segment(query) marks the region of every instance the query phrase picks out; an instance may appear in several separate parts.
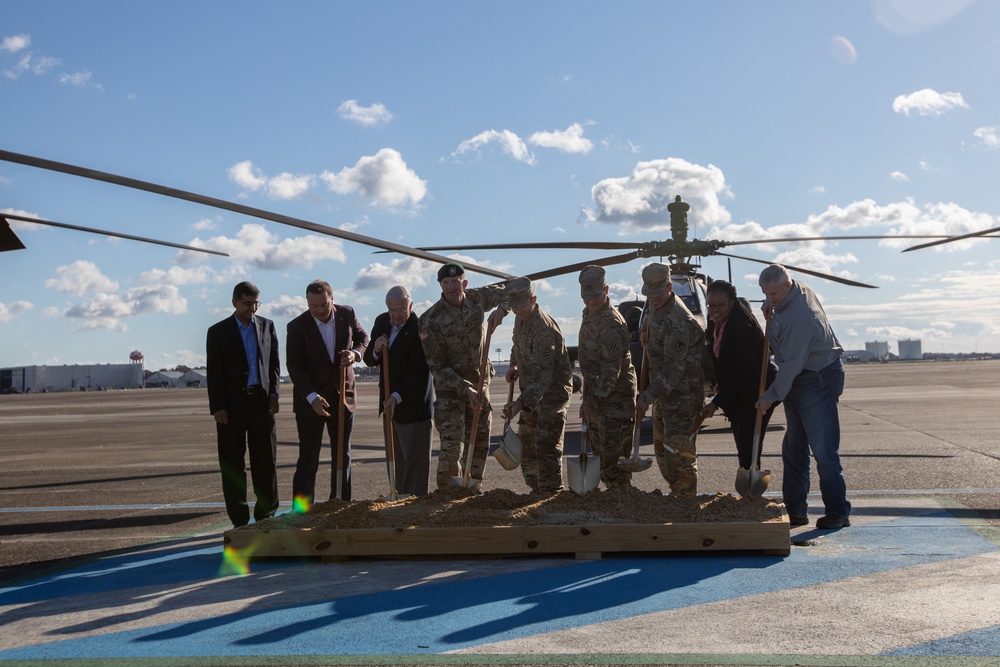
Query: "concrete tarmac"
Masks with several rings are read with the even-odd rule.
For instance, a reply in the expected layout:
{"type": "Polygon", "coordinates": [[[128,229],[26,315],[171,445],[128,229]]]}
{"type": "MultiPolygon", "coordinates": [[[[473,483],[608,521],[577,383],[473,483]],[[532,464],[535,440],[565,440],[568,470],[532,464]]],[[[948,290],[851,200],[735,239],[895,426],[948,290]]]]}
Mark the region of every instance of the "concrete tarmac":
{"type": "MultiPolygon", "coordinates": [[[[451,560],[249,561],[223,556],[221,534],[229,528],[221,498],[214,429],[204,389],[0,396],[0,665],[626,664],[825,665],[999,665],[1000,646],[1000,361],[850,365],[841,408],[843,462],[853,509],[851,528],[822,532],[811,525],[793,530],[789,557],[738,552],[614,555],[593,562],[564,557],[451,560]]],[[[355,432],[354,497],[373,498],[386,490],[376,385],[363,385],[355,432]]],[[[735,447],[721,415],[707,422],[698,440],[700,493],[732,492],[736,467],[735,447]]],[[[279,491],[287,499],[296,453],[294,420],[287,395],[279,419],[279,491]]],[[[784,422],[780,408],[766,437],[764,463],[773,471],[770,493],[781,490],[780,440],[784,422]]],[[[525,492],[519,471],[505,471],[492,462],[484,486],[525,492]]],[[[633,480],[642,490],[667,489],[655,466],[633,480]]],[[[571,419],[566,450],[577,448],[578,420],[571,419]]],[[[810,498],[810,519],[823,515],[820,501],[810,498]]],[[[507,393],[501,381],[491,391],[498,404],[507,393]]],[[[328,466],[317,491],[329,490],[328,466]]],[[[641,453],[652,456],[648,432],[641,453]]]]}

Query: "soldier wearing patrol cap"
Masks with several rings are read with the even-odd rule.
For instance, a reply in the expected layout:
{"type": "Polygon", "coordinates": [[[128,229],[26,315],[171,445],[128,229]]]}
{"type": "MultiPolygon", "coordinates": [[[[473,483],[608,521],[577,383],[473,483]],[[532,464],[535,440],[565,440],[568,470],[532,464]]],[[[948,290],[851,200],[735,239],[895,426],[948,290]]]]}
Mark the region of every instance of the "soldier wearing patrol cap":
{"type": "Polygon", "coordinates": [[[637,397],[636,416],[639,420],[651,406],[654,414],[654,452],[661,473],[670,486],[672,495],[678,497],[694,497],[697,493],[697,464],[693,425],[704,401],[703,372],[700,362],[705,333],[683,302],[672,291],[669,266],[659,263],[644,266],[642,294],[647,297],[646,311],[641,326],[649,367],[649,386],[637,397]]]}
{"type": "Polygon", "coordinates": [[[489,317],[491,326],[498,326],[508,311],[504,285],[492,285],[469,289],[462,264],[451,262],[439,267],[437,278],[442,290],[441,298],[419,317],[419,334],[428,365],[432,373],[435,391],[434,422],[439,433],[440,449],[436,479],[438,488],[442,488],[461,475],[460,462],[466,459],[466,447],[473,446],[471,478],[475,487],[481,484],[488,454],[492,407],[489,400],[489,380],[494,375],[492,365],[487,361],[482,397],[475,391],[480,381],[480,367],[485,339],[483,323],[485,312],[497,308],[489,317]],[[475,406],[481,406],[476,434],[470,433],[475,406]]]}
{"type": "Polygon", "coordinates": [[[609,300],[604,268],[591,264],[584,268],[579,275],[582,299],[585,305],[578,340],[578,359],[583,377],[583,397],[580,408],[580,418],[588,427],[590,445],[601,461],[601,479],[608,488],[630,484],[632,474],[618,467],[619,457],[627,455],[631,444],[635,421],[636,378],[629,349],[630,337],[626,321],[609,300]]]}
{"type": "Polygon", "coordinates": [[[519,277],[511,280],[505,288],[509,305],[515,317],[510,365],[506,378],[508,382],[518,381],[520,396],[503,407],[504,416],[510,419],[519,415],[518,435],[522,444],[521,470],[525,482],[534,492],[555,493],[561,489],[561,467],[562,445],[572,387],[572,375],[568,352],[558,324],[539,307],[529,278],[519,277]]]}

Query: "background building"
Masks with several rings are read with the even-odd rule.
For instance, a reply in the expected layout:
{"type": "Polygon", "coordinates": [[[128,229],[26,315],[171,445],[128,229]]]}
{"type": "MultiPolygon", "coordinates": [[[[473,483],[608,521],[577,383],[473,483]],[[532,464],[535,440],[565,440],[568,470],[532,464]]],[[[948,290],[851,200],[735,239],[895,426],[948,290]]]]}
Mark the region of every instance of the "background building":
{"type": "Polygon", "coordinates": [[[865,342],[865,350],[870,353],[875,360],[882,361],[888,359],[889,356],[888,341],[876,341],[865,342]]]}
{"type": "Polygon", "coordinates": [[[918,360],[923,358],[921,340],[917,339],[910,339],[904,340],[902,339],[898,341],[899,357],[902,360],[918,360]]]}
{"type": "Polygon", "coordinates": [[[0,369],[0,392],[30,393],[81,390],[122,389],[134,389],[143,387],[143,370],[141,364],[130,363],[126,364],[109,364],[13,367],[0,369]]]}

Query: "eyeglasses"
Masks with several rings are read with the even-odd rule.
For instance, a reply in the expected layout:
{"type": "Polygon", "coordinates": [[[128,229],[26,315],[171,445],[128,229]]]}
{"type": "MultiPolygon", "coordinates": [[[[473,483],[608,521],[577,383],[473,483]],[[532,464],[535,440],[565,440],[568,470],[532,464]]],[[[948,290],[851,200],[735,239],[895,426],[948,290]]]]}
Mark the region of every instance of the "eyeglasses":
{"type": "Polygon", "coordinates": [[[723,310],[732,304],[732,302],[728,300],[720,303],[708,303],[707,306],[708,310],[712,311],[716,311],[723,310]]]}

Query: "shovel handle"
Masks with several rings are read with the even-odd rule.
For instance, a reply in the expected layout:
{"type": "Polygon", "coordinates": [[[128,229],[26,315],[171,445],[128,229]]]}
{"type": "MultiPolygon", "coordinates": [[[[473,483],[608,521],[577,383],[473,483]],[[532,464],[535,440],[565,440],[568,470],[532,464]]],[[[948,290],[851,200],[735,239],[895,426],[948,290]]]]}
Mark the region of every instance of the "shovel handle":
{"type": "MultiPolygon", "coordinates": [[[[466,443],[467,449],[465,467],[463,474],[463,484],[467,489],[471,483],[471,470],[473,459],[473,452],[476,440],[481,407],[474,408],[469,441],[466,443]]],[[[491,337],[495,327],[492,323],[488,323],[479,370],[479,377],[476,389],[477,395],[481,401],[485,384],[488,364],[488,356],[491,337]]],[[[511,394],[513,389],[511,384],[511,394]]]]}
{"type": "MultiPolygon", "coordinates": [[[[765,316],[766,321],[763,344],[759,383],[758,400],[762,397],[766,389],[766,379],[769,356],[769,333],[771,325],[771,316],[765,316]]],[[[752,453],[752,458],[750,464],[750,469],[755,470],[759,469],[758,460],[760,452],[761,440],[762,420],[763,416],[760,410],[756,410],[755,425],[752,453]]]]}

